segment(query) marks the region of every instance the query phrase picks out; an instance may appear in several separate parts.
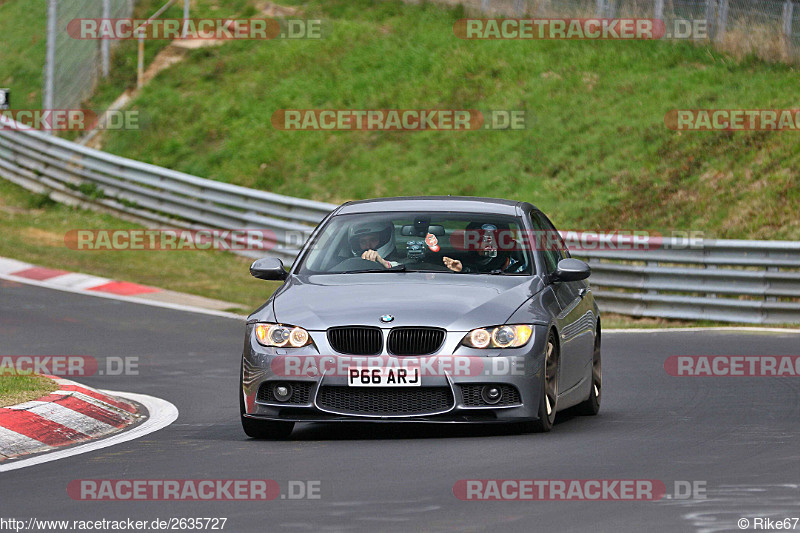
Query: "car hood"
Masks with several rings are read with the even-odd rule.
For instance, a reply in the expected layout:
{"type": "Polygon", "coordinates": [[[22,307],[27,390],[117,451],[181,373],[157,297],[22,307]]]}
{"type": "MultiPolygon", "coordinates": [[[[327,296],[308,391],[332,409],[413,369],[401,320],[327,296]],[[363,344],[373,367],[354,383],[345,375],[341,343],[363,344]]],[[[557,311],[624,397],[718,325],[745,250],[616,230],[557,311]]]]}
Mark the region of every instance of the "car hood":
{"type": "Polygon", "coordinates": [[[543,288],[539,277],[440,273],[404,273],[395,272],[334,275],[291,276],[273,297],[273,310],[266,306],[250,318],[263,321],[269,312],[274,310],[274,318],[279,322],[303,327],[309,330],[324,330],[330,327],[347,325],[404,326],[432,326],[445,328],[452,331],[467,331],[474,328],[504,323],[522,304],[543,288]],[[395,316],[391,324],[382,324],[380,317],[388,314],[395,316]]]}

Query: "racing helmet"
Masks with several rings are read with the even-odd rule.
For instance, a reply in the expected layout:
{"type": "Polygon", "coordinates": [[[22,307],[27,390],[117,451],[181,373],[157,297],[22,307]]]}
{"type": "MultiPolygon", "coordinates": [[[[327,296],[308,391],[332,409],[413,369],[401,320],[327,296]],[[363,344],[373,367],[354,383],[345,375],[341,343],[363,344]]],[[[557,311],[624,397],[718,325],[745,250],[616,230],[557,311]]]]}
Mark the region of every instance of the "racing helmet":
{"type": "Polygon", "coordinates": [[[481,255],[486,258],[496,258],[500,249],[498,239],[501,232],[508,231],[508,225],[494,222],[471,222],[466,226],[466,231],[471,232],[479,232],[481,238],[481,242],[480,246],[487,245],[491,251],[484,254],[478,254],[479,249],[469,250],[476,254],[481,255]]]}
{"type": "Polygon", "coordinates": [[[349,241],[352,251],[355,256],[361,256],[364,250],[360,246],[360,238],[367,235],[374,234],[378,234],[378,245],[374,248],[381,257],[385,258],[395,250],[395,235],[394,226],[391,221],[379,220],[367,222],[360,222],[353,225],[349,230],[349,241]]]}

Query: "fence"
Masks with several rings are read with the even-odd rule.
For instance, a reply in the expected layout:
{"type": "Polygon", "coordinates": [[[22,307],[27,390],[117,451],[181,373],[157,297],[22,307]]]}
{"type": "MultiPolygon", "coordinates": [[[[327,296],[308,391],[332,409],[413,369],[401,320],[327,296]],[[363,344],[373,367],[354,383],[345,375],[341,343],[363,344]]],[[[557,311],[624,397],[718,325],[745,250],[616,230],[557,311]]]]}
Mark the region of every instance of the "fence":
{"type": "MultiPolygon", "coordinates": [[[[210,180],[105,153],[35,131],[16,131],[0,127],[0,176],[35,192],[46,193],[54,200],[83,206],[158,227],[242,229],[271,229],[276,233],[277,245],[272,254],[292,262],[307,233],[335,207],[330,204],[274,194],[210,180]]],[[[629,315],[758,323],[800,323],[800,242],[721,240],[696,242],[687,247],[685,242],[672,239],[655,251],[587,250],[574,253],[592,266],[592,287],[602,310],[629,315]]]]}
{"type": "Polygon", "coordinates": [[[463,4],[468,10],[488,16],[533,17],[588,17],[615,18],[638,17],[664,20],[667,29],[673,28],[676,20],[705,21],[708,29],[708,38],[724,44],[727,48],[745,52],[752,50],[774,59],[800,58],[800,6],[790,0],[441,0],[450,4],[463,4]]]}
{"type": "Polygon", "coordinates": [[[66,30],[68,23],[75,18],[128,18],[132,16],[135,0],[47,0],[48,9],[47,24],[47,51],[44,72],[43,109],[77,109],[83,101],[91,96],[96,82],[100,74],[108,75],[110,56],[110,51],[113,41],[107,40],[81,40],[70,37],[66,30]]]}

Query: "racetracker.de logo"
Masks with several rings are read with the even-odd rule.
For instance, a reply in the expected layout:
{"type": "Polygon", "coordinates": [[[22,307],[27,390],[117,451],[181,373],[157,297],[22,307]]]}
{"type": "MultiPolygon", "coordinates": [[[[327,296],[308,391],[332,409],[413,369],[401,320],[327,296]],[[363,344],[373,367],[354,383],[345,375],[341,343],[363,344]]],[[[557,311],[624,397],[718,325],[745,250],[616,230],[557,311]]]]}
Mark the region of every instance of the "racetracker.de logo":
{"type": "Polygon", "coordinates": [[[108,130],[136,130],[140,128],[138,111],[110,110],[99,115],[91,110],[75,109],[45,110],[41,109],[25,110],[18,110],[2,109],[0,113],[0,130],[8,130],[67,131],[86,131],[95,129],[108,130]]]}
{"type": "Polygon", "coordinates": [[[800,109],[684,109],[682,110],[671,110],[666,113],[664,121],[667,128],[678,131],[800,131],[800,109]]]}
{"type": "Polygon", "coordinates": [[[139,358],[135,356],[126,357],[110,356],[103,358],[99,361],[96,357],[79,355],[0,355],[0,376],[15,375],[49,375],[67,377],[102,375],[138,375],[139,358]]]}
{"type": "Polygon", "coordinates": [[[453,487],[453,493],[459,500],[472,501],[594,501],[600,500],[615,501],[652,501],[662,499],[666,493],[666,487],[663,481],[653,479],[631,480],[598,479],[580,480],[515,479],[474,479],[457,481],[453,487]]]}
{"type": "Polygon", "coordinates": [[[504,19],[461,19],[455,22],[453,29],[455,36],[462,39],[505,39],[552,40],[641,40],[662,39],[667,33],[664,21],[659,19],[639,19],[635,18],[625,19],[595,18],[546,18],[524,19],[502,18],[504,19]]]}
{"type": "Polygon", "coordinates": [[[679,377],[800,377],[800,356],[734,355],[700,356],[682,356],[677,355],[666,358],[664,368],[669,375],[679,377]]]}
{"type": "Polygon", "coordinates": [[[208,40],[260,40],[283,39],[318,39],[323,37],[325,25],[321,19],[211,19],[200,18],[192,19],[156,19],[152,20],[124,18],[116,19],[99,19],[83,18],[71,20],[67,26],[67,33],[72,39],[87,40],[129,40],[134,39],[155,40],[197,39],[208,40]]]}
{"type": "Polygon", "coordinates": [[[114,480],[86,479],[70,481],[67,487],[68,496],[74,500],[94,500],[101,501],[124,500],[167,501],[201,501],[216,500],[220,501],[239,500],[267,501],[274,500],[281,495],[280,485],[274,480],[267,479],[243,480],[245,479],[231,480],[191,479],[177,480],[114,480]]]}
{"type": "Polygon", "coordinates": [[[282,109],[274,112],[271,119],[273,127],[279,130],[366,131],[462,131],[489,130],[521,130],[527,128],[527,113],[523,110],[492,110],[488,111],[472,110],[422,109],[379,109],[363,110],[341,109],[282,109]]]}
{"type": "Polygon", "coordinates": [[[232,230],[206,229],[191,230],[185,229],[154,229],[104,230],[72,229],[65,234],[64,243],[70,249],[84,251],[120,251],[124,250],[145,251],[198,251],[214,249],[231,251],[246,250],[270,250],[276,247],[277,239],[274,231],[266,229],[236,229],[232,230]]]}
{"type": "Polygon", "coordinates": [[[517,376],[524,375],[524,357],[433,356],[408,357],[374,356],[287,355],[274,358],[269,365],[274,375],[282,377],[330,377],[335,376],[346,377],[355,381],[367,383],[371,380],[380,378],[384,381],[395,379],[410,384],[418,384],[419,377],[436,377],[517,376]]]}
{"type": "MultiPolygon", "coordinates": [[[[572,251],[603,250],[652,251],[662,248],[665,238],[661,233],[642,230],[609,230],[605,231],[579,230],[558,231],[554,230],[536,230],[532,231],[497,229],[476,229],[474,230],[455,230],[450,236],[450,245],[455,249],[461,251],[480,251],[488,247],[505,251],[528,250],[561,250],[566,248],[572,251]]],[[[692,237],[697,240],[697,234],[692,237]]]]}

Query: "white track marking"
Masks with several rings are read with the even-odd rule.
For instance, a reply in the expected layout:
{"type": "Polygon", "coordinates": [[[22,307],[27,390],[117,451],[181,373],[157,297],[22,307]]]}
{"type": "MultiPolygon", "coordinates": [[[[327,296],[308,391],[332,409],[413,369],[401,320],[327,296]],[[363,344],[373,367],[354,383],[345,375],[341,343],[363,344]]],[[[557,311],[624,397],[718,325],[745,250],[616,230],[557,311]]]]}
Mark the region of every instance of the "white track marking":
{"type": "Polygon", "coordinates": [[[100,449],[139,438],[164,428],[176,420],[179,415],[178,409],[171,403],[162,399],[147,395],[123,392],[101,390],[103,393],[135,401],[143,405],[148,409],[149,417],[144,423],[129,430],[117,433],[107,438],[100,439],[67,449],[55,451],[31,458],[15,460],[5,464],[0,464],[0,472],[8,471],[36,465],[100,449]]]}
{"type": "Polygon", "coordinates": [[[51,446],[1,426],[0,427],[0,455],[10,457],[25,453],[38,452],[45,451],[52,448],[51,446]]]}
{"type": "Polygon", "coordinates": [[[102,400],[77,391],[63,390],[57,390],[50,393],[50,394],[57,395],[71,396],[100,408],[103,410],[122,416],[128,419],[135,418],[137,415],[128,411],[106,402],[102,400]]]}
{"type": "Polygon", "coordinates": [[[8,409],[23,410],[40,416],[51,422],[56,423],[73,430],[89,436],[107,434],[116,430],[117,428],[87,415],[66,407],[55,402],[49,402],[32,401],[14,406],[9,406],[8,409]]]}
{"type": "Polygon", "coordinates": [[[69,273],[46,280],[49,284],[83,290],[103,285],[114,280],[85,274],[75,273],[69,273]]]}
{"type": "Polygon", "coordinates": [[[18,272],[33,267],[33,265],[12,259],[0,257],[0,274],[9,274],[13,272],[18,272]]]}
{"type": "Polygon", "coordinates": [[[649,328],[609,329],[603,329],[603,333],[642,333],[665,332],[691,332],[714,331],[718,332],[723,331],[738,332],[781,333],[797,334],[800,333],[800,329],[783,328],[748,326],[722,326],[718,327],[696,327],[662,328],[649,328]]]}

